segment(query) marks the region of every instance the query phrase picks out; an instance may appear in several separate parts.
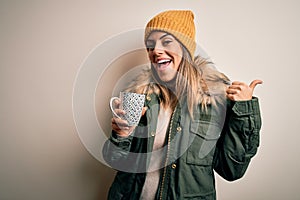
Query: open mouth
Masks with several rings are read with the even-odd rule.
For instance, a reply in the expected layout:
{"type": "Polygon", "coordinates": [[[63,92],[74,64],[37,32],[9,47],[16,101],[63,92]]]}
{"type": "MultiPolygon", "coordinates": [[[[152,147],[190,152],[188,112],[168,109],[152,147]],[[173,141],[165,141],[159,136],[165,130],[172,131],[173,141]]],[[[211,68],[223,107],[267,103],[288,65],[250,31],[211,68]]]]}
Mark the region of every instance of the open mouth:
{"type": "Polygon", "coordinates": [[[158,70],[159,69],[164,69],[173,61],[169,59],[164,59],[157,61],[158,70]]]}

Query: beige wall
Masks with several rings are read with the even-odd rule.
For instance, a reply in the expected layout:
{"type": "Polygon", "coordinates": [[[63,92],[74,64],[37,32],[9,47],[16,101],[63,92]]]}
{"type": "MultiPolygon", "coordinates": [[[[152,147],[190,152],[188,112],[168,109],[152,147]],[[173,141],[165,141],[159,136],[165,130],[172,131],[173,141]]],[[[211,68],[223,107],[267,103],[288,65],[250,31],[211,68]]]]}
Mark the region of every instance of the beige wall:
{"type": "MultiPolygon", "coordinates": [[[[72,92],[80,66],[96,46],[111,36],[134,29],[143,27],[148,19],[159,11],[172,8],[185,9],[192,9],[196,16],[198,42],[215,62],[220,70],[225,72],[231,79],[249,82],[256,77],[264,80],[264,84],[256,88],[256,95],[260,97],[263,120],[261,144],[258,154],[253,160],[244,178],[231,184],[217,177],[218,196],[220,200],[241,199],[245,200],[286,199],[297,199],[300,161],[298,145],[300,138],[298,126],[299,101],[298,74],[300,63],[299,58],[300,34],[299,9],[300,3],[296,0],[265,0],[191,1],[167,0],[163,1],[135,0],[121,1],[117,0],[103,1],[32,1],[8,1],[2,0],[0,4],[0,147],[0,199],[74,199],[104,199],[113,177],[114,172],[96,159],[80,139],[73,117],[72,104],[72,92]]],[[[109,121],[108,96],[101,95],[101,91],[111,91],[119,75],[113,72],[110,79],[100,79],[96,88],[96,116],[106,133],[109,129],[109,121]]],[[[87,118],[86,123],[92,120],[87,118]]]]}

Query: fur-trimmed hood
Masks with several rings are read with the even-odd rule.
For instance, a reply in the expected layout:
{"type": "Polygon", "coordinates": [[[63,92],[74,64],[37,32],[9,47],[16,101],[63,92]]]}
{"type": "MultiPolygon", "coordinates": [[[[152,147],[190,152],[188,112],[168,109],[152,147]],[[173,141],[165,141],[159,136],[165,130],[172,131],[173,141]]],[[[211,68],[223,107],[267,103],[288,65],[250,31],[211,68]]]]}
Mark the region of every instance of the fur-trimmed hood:
{"type": "MultiPolygon", "coordinates": [[[[226,97],[226,89],[230,82],[229,78],[225,75],[219,71],[218,71],[213,62],[209,60],[201,58],[200,56],[196,56],[194,60],[194,65],[201,74],[201,78],[200,83],[201,87],[197,92],[198,98],[200,102],[198,103],[213,104],[217,101],[224,101],[226,97]]],[[[161,92],[157,89],[159,88],[151,87],[156,84],[156,82],[153,77],[152,72],[150,68],[145,68],[137,78],[132,81],[127,91],[146,94],[150,92],[151,93],[153,92],[157,94],[161,92]]]]}
{"type": "Polygon", "coordinates": [[[220,72],[215,66],[214,63],[208,60],[204,60],[204,59],[198,56],[195,59],[195,65],[197,69],[201,71],[202,77],[201,81],[202,93],[200,91],[199,95],[201,95],[201,100],[209,104],[213,104],[217,102],[222,103],[220,102],[224,103],[226,98],[226,90],[227,88],[230,84],[230,80],[225,74],[220,72]]]}

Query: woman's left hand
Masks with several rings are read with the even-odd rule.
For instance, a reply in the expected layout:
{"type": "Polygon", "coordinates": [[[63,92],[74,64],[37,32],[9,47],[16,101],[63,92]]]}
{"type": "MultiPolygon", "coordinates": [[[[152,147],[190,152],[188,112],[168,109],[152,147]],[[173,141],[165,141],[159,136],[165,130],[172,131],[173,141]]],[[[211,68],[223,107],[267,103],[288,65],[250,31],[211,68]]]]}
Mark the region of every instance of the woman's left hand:
{"type": "Polygon", "coordinates": [[[232,82],[232,84],[228,87],[226,91],[227,95],[227,99],[228,98],[233,101],[242,101],[251,100],[255,88],[257,84],[261,84],[264,82],[261,80],[254,80],[248,86],[246,83],[237,81],[232,82]]]}

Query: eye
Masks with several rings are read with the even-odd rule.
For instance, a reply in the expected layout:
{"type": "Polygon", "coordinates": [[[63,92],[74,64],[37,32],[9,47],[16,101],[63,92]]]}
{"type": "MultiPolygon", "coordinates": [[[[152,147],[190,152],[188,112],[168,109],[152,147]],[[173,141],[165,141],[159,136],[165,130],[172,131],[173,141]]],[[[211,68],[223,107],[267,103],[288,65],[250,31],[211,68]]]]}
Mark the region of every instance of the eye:
{"type": "Polygon", "coordinates": [[[165,46],[169,45],[172,41],[173,40],[165,40],[162,42],[163,46],[165,46]]]}
{"type": "Polygon", "coordinates": [[[147,51],[153,51],[154,49],[154,45],[147,45],[146,47],[147,51]]]}
{"type": "Polygon", "coordinates": [[[152,42],[148,42],[147,41],[146,46],[147,51],[153,51],[155,47],[155,44],[152,42]]]}

